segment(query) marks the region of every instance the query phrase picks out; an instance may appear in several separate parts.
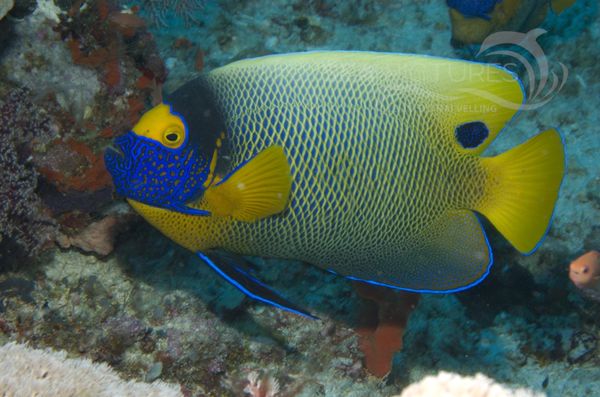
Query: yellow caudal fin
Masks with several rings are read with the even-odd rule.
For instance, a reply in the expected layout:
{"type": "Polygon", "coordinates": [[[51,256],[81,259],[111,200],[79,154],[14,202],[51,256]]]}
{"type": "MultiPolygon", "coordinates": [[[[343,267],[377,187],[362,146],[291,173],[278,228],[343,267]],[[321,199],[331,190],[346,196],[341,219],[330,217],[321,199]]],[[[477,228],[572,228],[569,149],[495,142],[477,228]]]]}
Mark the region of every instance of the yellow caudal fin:
{"type": "Polygon", "coordinates": [[[278,146],[271,146],[258,154],[221,181],[207,189],[203,198],[208,210],[215,216],[230,216],[238,220],[250,222],[278,213],[284,210],[289,197],[291,186],[291,177],[289,164],[282,147],[278,146]]]}
{"type": "Polygon", "coordinates": [[[537,135],[528,141],[498,156],[481,159],[490,177],[486,197],[476,209],[488,218],[491,222],[514,247],[525,254],[534,251],[548,228],[564,173],[565,161],[564,147],[559,133],[553,128],[537,135]]]}

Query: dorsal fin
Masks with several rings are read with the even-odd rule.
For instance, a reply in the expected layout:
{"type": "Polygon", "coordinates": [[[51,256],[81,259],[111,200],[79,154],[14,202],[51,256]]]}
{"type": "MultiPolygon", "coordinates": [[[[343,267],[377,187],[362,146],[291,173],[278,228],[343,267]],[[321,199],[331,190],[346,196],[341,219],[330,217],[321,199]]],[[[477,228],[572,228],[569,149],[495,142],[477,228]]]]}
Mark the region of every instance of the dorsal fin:
{"type": "MultiPolygon", "coordinates": [[[[462,124],[476,121],[483,122],[489,130],[488,138],[475,148],[467,149],[468,153],[479,154],[492,142],[503,127],[514,115],[524,102],[524,91],[518,77],[509,70],[497,65],[462,60],[409,54],[342,51],[317,51],[309,52],[273,55],[235,62],[215,70],[216,74],[229,70],[259,67],[267,65],[319,64],[354,63],[358,72],[362,72],[390,76],[396,75],[410,83],[414,88],[412,94],[423,102],[423,110],[434,113],[442,125],[447,128],[447,133],[454,136],[455,128],[462,124]]],[[[393,89],[393,81],[389,81],[383,86],[393,89]]],[[[457,142],[457,149],[466,150],[457,142]]]]}

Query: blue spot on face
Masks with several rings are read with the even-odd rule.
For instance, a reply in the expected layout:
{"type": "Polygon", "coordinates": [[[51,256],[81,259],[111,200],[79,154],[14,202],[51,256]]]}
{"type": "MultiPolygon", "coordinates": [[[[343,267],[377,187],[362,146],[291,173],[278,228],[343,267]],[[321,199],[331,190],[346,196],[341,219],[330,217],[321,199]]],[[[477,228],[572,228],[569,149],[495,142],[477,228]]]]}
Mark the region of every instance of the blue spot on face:
{"type": "Polygon", "coordinates": [[[455,130],[455,136],[457,140],[462,147],[466,149],[470,149],[475,148],[482,144],[486,139],[489,135],[489,130],[485,123],[478,121],[470,122],[459,125],[455,130]]]}

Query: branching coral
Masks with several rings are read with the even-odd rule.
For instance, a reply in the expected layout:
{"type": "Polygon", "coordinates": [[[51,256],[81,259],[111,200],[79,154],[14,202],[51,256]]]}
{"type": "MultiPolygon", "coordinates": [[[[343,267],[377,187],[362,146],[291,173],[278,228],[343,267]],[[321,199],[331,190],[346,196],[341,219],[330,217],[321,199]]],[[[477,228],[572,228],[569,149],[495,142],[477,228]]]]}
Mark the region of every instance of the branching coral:
{"type": "Polygon", "coordinates": [[[244,389],[244,393],[246,393],[252,397],[276,397],[280,390],[278,381],[274,378],[270,377],[261,378],[259,373],[255,371],[249,373],[247,378],[248,382],[244,389]]]}
{"type": "MultiPolygon", "coordinates": [[[[3,245],[9,240],[15,243],[30,255],[35,255],[54,230],[53,222],[43,212],[43,207],[40,199],[36,193],[37,181],[37,174],[30,163],[30,158],[26,144],[35,139],[46,139],[53,135],[52,125],[50,119],[40,112],[33,111],[34,107],[29,99],[29,91],[22,89],[13,89],[5,97],[3,102],[0,106],[0,167],[3,171],[0,175],[0,241],[4,240],[3,245]]],[[[0,251],[0,257],[5,255],[0,251]]]]}

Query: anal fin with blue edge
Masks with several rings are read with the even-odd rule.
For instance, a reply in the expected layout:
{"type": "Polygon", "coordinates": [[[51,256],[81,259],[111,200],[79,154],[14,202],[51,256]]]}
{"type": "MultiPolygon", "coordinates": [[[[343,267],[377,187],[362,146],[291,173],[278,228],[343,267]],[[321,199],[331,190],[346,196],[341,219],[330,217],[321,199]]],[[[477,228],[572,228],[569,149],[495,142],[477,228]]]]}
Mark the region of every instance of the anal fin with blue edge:
{"type": "Polygon", "coordinates": [[[201,252],[197,252],[198,257],[222,277],[250,298],[266,303],[287,311],[313,319],[319,319],[307,311],[288,301],[276,292],[254,277],[249,274],[249,267],[247,262],[242,258],[234,254],[211,252],[207,254],[201,252]]]}
{"type": "Polygon", "coordinates": [[[414,248],[407,252],[399,252],[393,263],[379,266],[379,274],[352,272],[346,277],[350,279],[391,288],[420,293],[448,293],[460,291],[476,285],[486,277],[493,262],[493,254],[483,227],[475,214],[469,210],[451,210],[444,214],[423,231],[419,236],[415,236],[414,248]]]}

